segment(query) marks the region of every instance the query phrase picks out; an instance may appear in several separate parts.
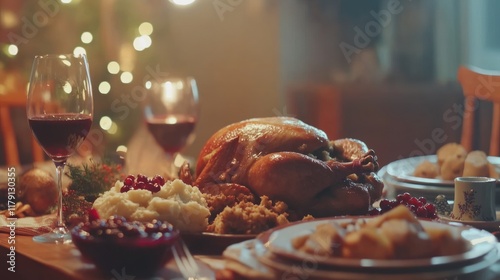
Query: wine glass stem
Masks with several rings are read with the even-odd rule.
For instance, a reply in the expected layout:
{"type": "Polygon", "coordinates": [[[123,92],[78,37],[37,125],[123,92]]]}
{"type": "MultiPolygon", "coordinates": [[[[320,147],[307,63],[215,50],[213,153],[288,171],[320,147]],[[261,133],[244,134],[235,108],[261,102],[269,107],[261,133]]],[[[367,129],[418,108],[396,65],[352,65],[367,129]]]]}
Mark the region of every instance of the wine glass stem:
{"type": "Polygon", "coordinates": [[[59,229],[63,229],[65,228],[65,224],[63,218],[63,204],[62,200],[63,196],[62,189],[62,177],[64,169],[66,163],[65,161],[63,162],[57,162],[55,163],[56,167],[57,187],[58,195],[57,208],[58,206],[57,213],[57,223],[56,227],[59,229]]]}
{"type": "Polygon", "coordinates": [[[167,153],[168,167],[169,170],[168,170],[170,177],[175,178],[177,178],[177,169],[175,165],[175,159],[177,155],[177,153],[167,153]]]}

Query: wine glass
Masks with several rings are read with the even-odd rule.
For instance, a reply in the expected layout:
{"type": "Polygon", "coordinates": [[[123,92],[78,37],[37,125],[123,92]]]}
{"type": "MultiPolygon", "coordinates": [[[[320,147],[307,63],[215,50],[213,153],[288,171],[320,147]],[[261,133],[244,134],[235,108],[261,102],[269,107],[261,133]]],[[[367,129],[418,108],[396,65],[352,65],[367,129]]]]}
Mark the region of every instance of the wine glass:
{"type": "Polygon", "coordinates": [[[67,159],[71,156],[86,137],[90,129],[93,118],[93,101],[91,83],[86,55],[56,54],[47,55],[35,56],[32,69],[28,91],[27,114],[29,125],[36,139],[47,155],[51,158],[55,165],[58,194],[57,224],[51,232],[33,237],[33,241],[47,243],[71,243],[71,238],[63,220],[62,209],[62,176],[67,159]]]}
{"type": "Polygon", "coordinates": [[[199,108],[198,101],[198,91],[195,79],[191,77],[169,77],[147,82],[146,87],[148,89],[144,111],[147,128],[166,155],[168,164],[167,169],[169,176],[176,177],[177,169],[174,162],[177,155],[193,138],[193,131],[197,121],[199,108]]]}

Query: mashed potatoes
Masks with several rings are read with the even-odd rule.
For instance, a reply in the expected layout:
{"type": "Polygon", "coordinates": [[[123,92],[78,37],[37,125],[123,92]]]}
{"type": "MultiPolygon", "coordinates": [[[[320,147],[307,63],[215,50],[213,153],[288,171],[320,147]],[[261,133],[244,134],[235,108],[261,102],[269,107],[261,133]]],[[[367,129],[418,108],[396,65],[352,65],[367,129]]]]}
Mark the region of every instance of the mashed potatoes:
{"type": "Polygon", "coordinates": [[[93,206],[99,213],[101,217],[108,217],[112,215],[121,215],[128,219],[146,222],[156,219],[167,221],[181,231],[192,232],[200,232],[205,230],[208,224],[208,219],[210,212],[206,202],[198,188],[186,184],[177,179],[166,183],[159,192],[153,193],[147,190],[132,190],[123,193],[119,192],[124,182],[117,181],[113,187],[95,200],[93,206]]]}

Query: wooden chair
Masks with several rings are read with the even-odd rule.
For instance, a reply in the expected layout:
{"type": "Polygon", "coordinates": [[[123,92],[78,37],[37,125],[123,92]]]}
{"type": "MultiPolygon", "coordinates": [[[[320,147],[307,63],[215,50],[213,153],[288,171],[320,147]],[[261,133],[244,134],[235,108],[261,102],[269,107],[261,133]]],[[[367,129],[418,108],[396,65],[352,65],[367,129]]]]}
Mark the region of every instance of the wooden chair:
{"type": "Polygon", "coordinates": [[[469,151],[473,149],[474,133],[474,117],[477,109],[476,104],[477,100],[485,100],[493,103],[493,110],[490,142],[489,147],[489,156],[498,156],[500,153],[500,71],[489,71],[475,67],[465,66],[461,66],[458,70],[458,80],[462,87],[465,98],[465,103],[464,114],[462,127],[461,144],[469,151]]]}
{"type": "MultiPolygon", "coordinates": [[[[22,92],[10,92],[6,94],[0,94],[0,134],[3,138],[6,161],[6,165],[11,166],[20,166],[21,163],[18,151],[18,147],[14,128],[10,113],[11,109],[17,107],[22,108],[26,108],[26,94],[22,92]]],[[[32,138],[32,162],[40,162],[44,161],[44,153],[43,151],[36,141],[33,136],[29,136],[32,138]]]]}
{"type": "Polygon", "coordinates": [[[342,132],[342,105],[341,96],[339,90],[331,85],[323,84],[308,84],[304,85],[292,87],[287,91],[286,98],[286,103],[288,107],[290,115],[299,119],[324,131],[330,139],[337,139],[341,138],[342,132]]]}

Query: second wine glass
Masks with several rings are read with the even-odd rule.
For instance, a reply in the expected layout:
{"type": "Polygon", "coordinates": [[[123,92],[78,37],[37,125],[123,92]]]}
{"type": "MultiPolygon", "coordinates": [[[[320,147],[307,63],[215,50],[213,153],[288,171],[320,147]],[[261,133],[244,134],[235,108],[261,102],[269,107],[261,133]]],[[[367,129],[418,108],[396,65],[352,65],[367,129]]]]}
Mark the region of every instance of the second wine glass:
{"type": "Polygon", "coordinates": [[[170,77],[149,82],[146,84],[148,89],[144,112],[147,128],[158,144],[166,154],[168,162],[168,172],[170,177],[177,177],[177,168],[174,163],[176,156],[192,139],[195,126],[198,119],[199,108],[198,95],[198,89],[195,79],[191,77],[170,77]]]}

